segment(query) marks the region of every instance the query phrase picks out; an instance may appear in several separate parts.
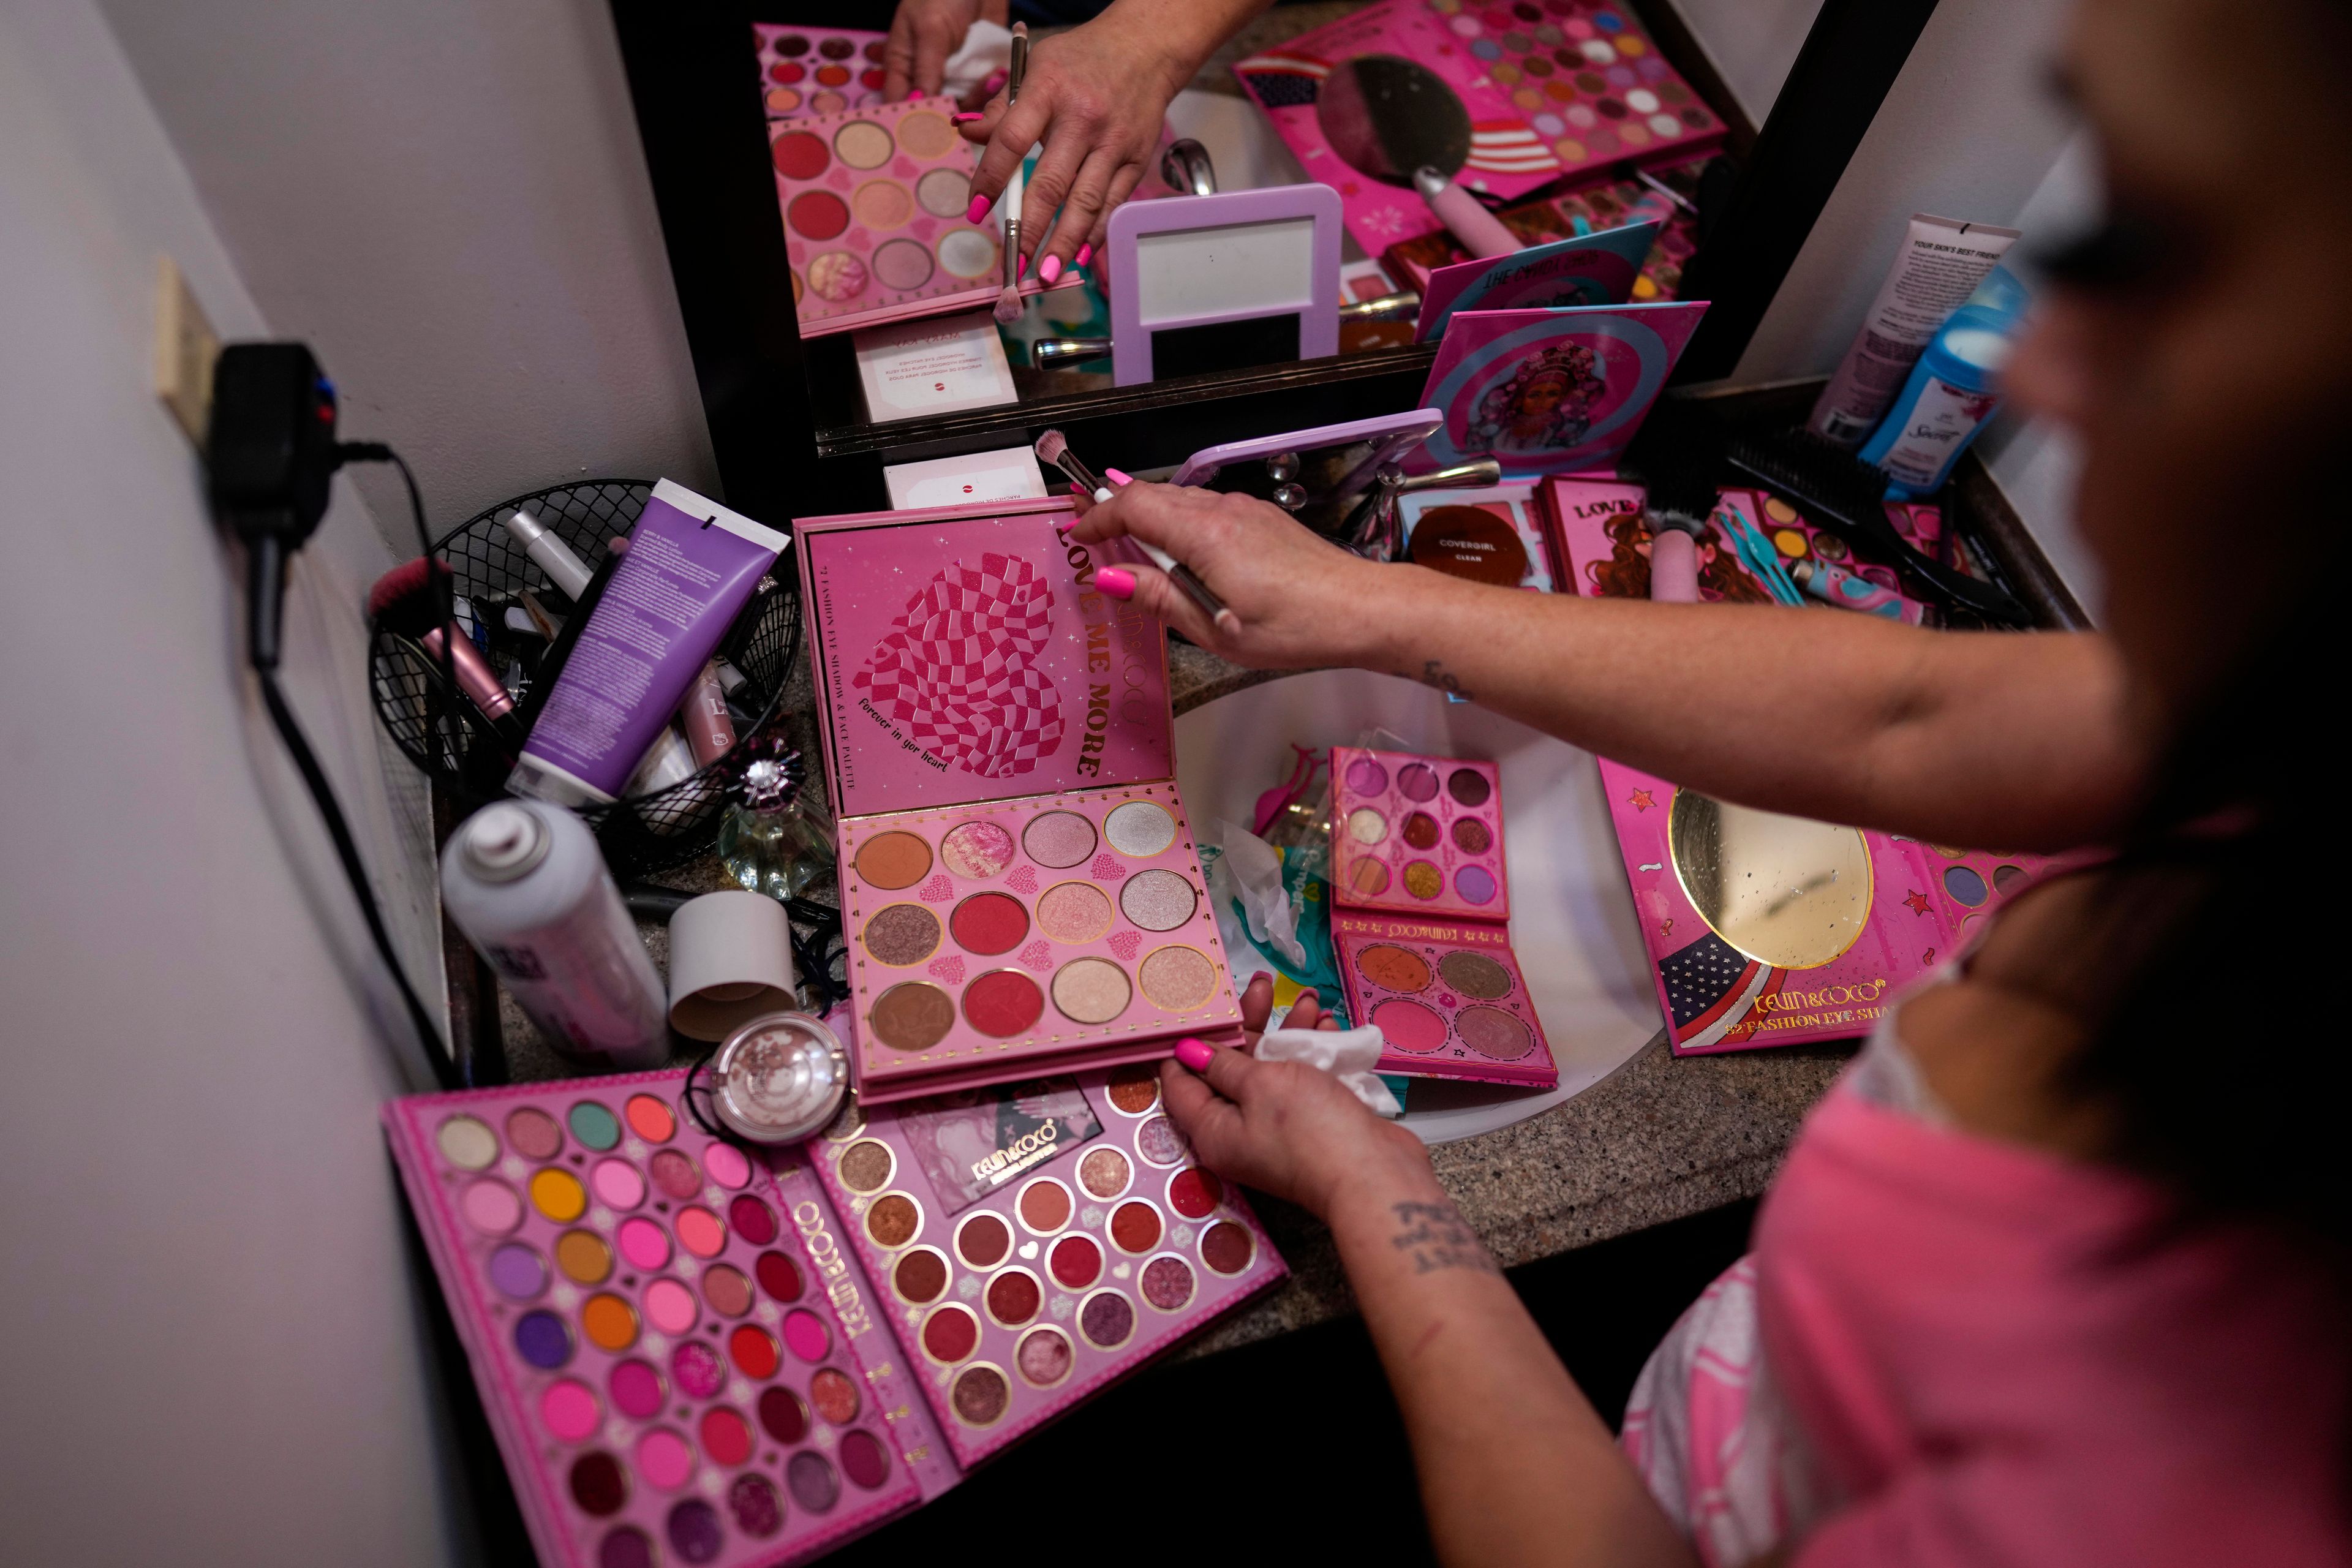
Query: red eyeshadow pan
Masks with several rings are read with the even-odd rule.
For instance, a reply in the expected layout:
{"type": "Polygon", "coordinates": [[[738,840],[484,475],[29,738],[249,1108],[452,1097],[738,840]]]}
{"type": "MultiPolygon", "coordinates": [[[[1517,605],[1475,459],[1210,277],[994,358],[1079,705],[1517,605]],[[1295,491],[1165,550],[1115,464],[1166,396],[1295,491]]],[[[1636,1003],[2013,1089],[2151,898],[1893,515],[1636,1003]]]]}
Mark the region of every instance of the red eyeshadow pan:
{"type": "Polygon", "coordinates": [[[1029,1031],[1042,1015],[1045,1000],[1043,992],[1026,973],[1016,970],[999,970],[981,976],[967,986],[961,1002],[964,1016],[973,1028],[994,1038],[1008,1038],[1029,1031]]]}
{"type": "Polygon", "coordinates": [[[1070,1289],[1083,1289],[1099,1277],[1102,1264],[1102,1249],[1089,1237],[1082,1234],[1066,1237],[1055,1243],[1049,1256],[1049,1268],[1057,1282],[1070,1289]]]}
{"type": "Polygon", "coordinates": [[[1129,1253],[1144,1253],[1159,1243],[1162,1228],[1159,1215],[1150,1205],[1138,1201],[1132,1201],[1120,1205],[1110,1217],[1109,1233],[1114,1244],[1129,1253]]]}
{"type": "Polygon", "coordinates": [[[952,1363],[969,1356],[977,1344],[979,1331],[976,1321],[969,1310],[951,1305],[935,1310],[924,1325],[921,1333],[923,1345],[929,1354],[942,1363],[952,1363]]]}
{"type": "Polygon", "coordinates": [[[787,221],[793,233],[808,239],[818,241],[829,240],[842,234],[847,227],[850,215],[846,204],[830,192],[818,190],[803,193],[793,199],[786,209],[787,221]]]}
{"type": "Polygon", "coordinates": [[[1011,1247],[1011,1232],[1003,1221],[993,1215],[982,1213],[967,1221],[957,1235],[957,1250],[965,1262],[971,1267],[984,1268],[992,1267],[1005,1257],[1011,1247]]]}
{"type": "Polygon", "coordinates": [[[1017,1270],[1004,1273],[990,1284],[985,1296],[990,1312],[997,1321],[1007,1326],[1017,1326],[1026,1323],[1036,1312],[1041,1303],[1041,1289],[1034,1277],[1017,1270]]]}
{"type": "Polygon", "coordinates": [[[986,892],[967,899],[958,905],[950,921],[950,932],[959,946],[974,954],[993,955],[1009,952],[1020,944],[1029,930],[1029,916],[1018,900],[1002,893],[986,892]]]}
{"type": "Polygon", "coordinates": [[[823,174],[831,162],[831,153],[823,139],[805,132],[792,132],[777,138],[772,146],[772,159],[778,173],[788,178],[803,181],[814,179],[823,174]]]}
{"type": "Polygon", "coordinates": [[[729,1217],[738,1233],[752,1245],[764,1246],[776,1239],[777,1225],[773,1212],[759,1198],[746,1194],[734,1199],[729,1207],[729,1217]]]}
{"type": "Polygon", "coordinates": [[[798,1299],[803,1289],[799,1270],[789,1258],[780,1252],[768,1252],[761,1256],[754,1268],[761,1288],[776,1300],[789,1302],[798,1299]]]}
{"type": "Polygon", "coordinates": [[[762,1329],[747,1323],[736,1329],[729,1338],[729,1349],[736,1365],[747,1376],[756,1380],[763,1380],[774,1374],[780,1363],[780,1353],[775,1340],[762,1329]]]}
{"type": "Polygon", "coordinates": [[[756,1407],[761,1427],[775,1441],[787,1445],[797,1444],[805,1436],[808,1429],[808,1413],[799,1397],[788,1388],[772,1387],[761,1392],[756,1407]]]}

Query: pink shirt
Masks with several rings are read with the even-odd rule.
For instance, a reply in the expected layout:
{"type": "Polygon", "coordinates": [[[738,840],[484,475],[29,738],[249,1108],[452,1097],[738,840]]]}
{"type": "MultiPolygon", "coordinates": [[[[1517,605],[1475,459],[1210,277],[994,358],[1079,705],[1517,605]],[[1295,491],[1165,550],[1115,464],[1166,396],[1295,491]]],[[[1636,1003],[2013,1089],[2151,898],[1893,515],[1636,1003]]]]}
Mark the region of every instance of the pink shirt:
{"type": "Polygon", "coordinates": [[[2137,1177],[1961,1131],[1870,1101],[1843,1083],[1810,1118],[1759,1216],[1752,1267],[1761,1360],[1805,1456],[1812,1518],[1790,1520],[1797,1564],[2261,1564],[2265,1568],[2352,1563],[2347,1515],[2347,1326],[2341,1300],[2295,1247],[2243,1228],[2161,1236],[2165,1194],[2137,1177]]]}

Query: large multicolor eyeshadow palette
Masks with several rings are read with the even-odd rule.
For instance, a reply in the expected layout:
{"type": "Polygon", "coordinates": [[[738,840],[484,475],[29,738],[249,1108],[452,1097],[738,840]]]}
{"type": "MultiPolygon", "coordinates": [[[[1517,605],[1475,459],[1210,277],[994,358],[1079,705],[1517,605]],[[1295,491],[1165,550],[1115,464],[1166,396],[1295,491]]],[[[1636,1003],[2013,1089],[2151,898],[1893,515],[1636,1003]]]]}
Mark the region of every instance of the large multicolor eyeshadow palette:
{"type": "Polygon", "coordinates": [[[809,1148],[958,1463],[968,1467],[1068,1408],[1287,1273],[1237,1190],[1198,1165],[1161,1104],[1156,1066],[1140,1064],[854,1111],[809,1148]]]}
{"type": "Polygon", "coordinates": [[[1504,924],[1352,912],[1332,911],[1334,946],[1352,1018],[1380,1026],[1385,1040],[1379,1072],[1549,1088],[1558,1083],[1558,1072],[1504,924]]]}
{"type": "Polygon", "coordinates": [[[870,1105],[936,1089],[939,1074],[983,1066],[1000,1077],[1019,1075],[1025,1058],[1095,1045],[1095,1063],[1162,1056],[1175,1035],[1234,1026],[1239,1015],[1187,819],[1171,784],[1159,783],[938,810],[885,814],[843,823],[841,877],[862,1094],[870,1105]]]}
{"type": "Polygon", "coordinates": [[[804,1239],[824,1230],[779,1192],[765,1163],[701,1132],[681,1106],[685,1073],[668,1072],[404,1099],[384,1110],[392,1145],[542,1562],[588,1568],[648,1568],[656,1563],[763,1564],[803,1561],[921,1499],[924,1489],[905,1457],[929,1440],[929,1423],[895,1430],[887,1412],[904,1401],[883,1369],[861,1364],[836,1305],[844,1299],[804,1239]]]}
{"type": "Polygon", "coordinates": [[[883,100],[885,34],[871,31],[753,23],[764,110],[771,120],[799,118],[877,105],[883,100]]]}
{"type": "Polygon", "coordinates": [[[1504,921],[1508,914],[1498,770],[1492,763],[1334,746],[1329,763],[1333,787],[1333,901],[1345,907],[1504,921]]]}
{"type": "MultiPolygon", "coordinates": [[[[954,311],[992,302],[1001,286],[1002,214],[992,211],[980,226],[965,221],[980,150],[959,135],[950,122],[952,100],[932,98],[770,122],[771,152],[784,225],[795,305],[802,335],[809,338],[888,321],[954,311]]],[[[1019,287],[1026,296],[1045,288],[1033,272],[1019,287]]]]}

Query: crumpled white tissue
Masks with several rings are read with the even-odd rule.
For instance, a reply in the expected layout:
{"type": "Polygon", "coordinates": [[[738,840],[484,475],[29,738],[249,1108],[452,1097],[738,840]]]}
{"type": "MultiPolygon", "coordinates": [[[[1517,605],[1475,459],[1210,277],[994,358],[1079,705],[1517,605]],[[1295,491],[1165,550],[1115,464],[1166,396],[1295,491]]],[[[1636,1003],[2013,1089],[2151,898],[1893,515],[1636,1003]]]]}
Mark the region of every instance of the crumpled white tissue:
{"type": "Polygon", "coordinates": [[[961,46],[947,59],[942,92],[960,100],[978,88],[993,71],[1009,69],[1011,32],[1005,27],[983,19],[971,22],[961,46]]]}
{"type": "Polygon", "coordinates": [[[1304,968],[1307,953],[1297,933],[1297,919],[1284,883],[1279,852],[1263,839],[1232,821],[1219,821],[1222,851],[1210,871],[1212,899],[1221,899],[1227,886],[1243,910],[1248,933],[1255,942],[1281,954],[1294,966],[1304,968]]]}
{"type": "Polygon", "coordinates": [[[1384,1036],[1376,1024],[1348,1030],[1272,1028],[1261,1035],[1255,1055],[1261,1061],[1299,1061],[1332,1074],[1374,1113],[1388,1118],[1402,1117],[1402,1108],[1373,1069],[1384,1048],[1384,1036]]]}

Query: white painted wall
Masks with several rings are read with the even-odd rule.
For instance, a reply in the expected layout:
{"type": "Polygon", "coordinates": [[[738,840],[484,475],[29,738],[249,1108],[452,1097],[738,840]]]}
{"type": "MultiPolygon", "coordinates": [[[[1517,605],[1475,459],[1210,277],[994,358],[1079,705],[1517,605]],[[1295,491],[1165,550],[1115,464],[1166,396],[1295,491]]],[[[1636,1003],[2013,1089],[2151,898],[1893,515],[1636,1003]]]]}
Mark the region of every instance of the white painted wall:
{"type": "Polygon", "coordinates": [[[1821,7],[1821,0],[1674,0],[1675,7],[1754,124],[1762,126],[1821,7]]]}
{"type": "MultiPolygon", "coordinates": [[[[460,1555],[394,1192],[374,1114],[381,1100],[425,1082],[391,1000],[317,819],[243,672],[241,569],[210,526],[194,456],[149,388],[155,255],[168,249],[225,331],[256,336],[265,323],[93,0],[0,5],[0,468],[9,493],[8,563],[0,573],[1,1037],[8,1089],[0,1105],[0,1244],[7,1255],[7,1331],[0,1336],[0,1557],[27,1563],[415,1563],[460,1555]]],[[[340,484],[334,508],[292,577],[286,683],[349,811],[424,989],[440,986],[425,826],[407,764],[383,752],[365,697],[361,598],[390,558],[357,495],[340,484]]]]}
{"type": "MultiPolygon", "coordinates": [[[[254,296],[278,331],[310,340],[343,391],[349,429],[394,443],[416,468],[436,531],[521,490],[592,476],[672,477],[706,494],[720,493],[609,10],[600,0],[99,0],[254,296]]],[[[396,479],[367,474],[360,481],[399,552],[415,554],[396,479]]]]}

